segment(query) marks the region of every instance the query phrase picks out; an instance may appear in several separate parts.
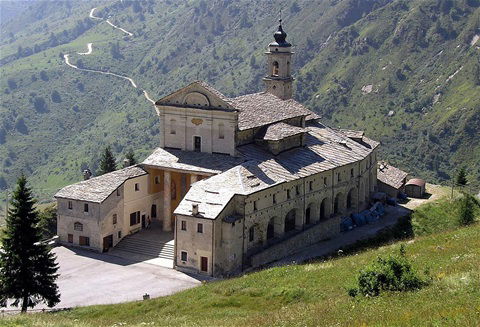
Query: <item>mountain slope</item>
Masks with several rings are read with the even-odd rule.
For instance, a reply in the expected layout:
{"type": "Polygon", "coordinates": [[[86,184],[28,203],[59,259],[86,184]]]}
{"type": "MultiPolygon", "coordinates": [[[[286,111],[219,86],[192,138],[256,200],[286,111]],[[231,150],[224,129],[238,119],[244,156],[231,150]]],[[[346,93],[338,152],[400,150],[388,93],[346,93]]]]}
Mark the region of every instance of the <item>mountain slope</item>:
{"type": "MultiPolygon", "coordinates": [[[[2,39],[0,45],[0,89],[3,93],[0,114],[0,189],[12,185],[21,170],[32,176],[32,182],[39,197],[47,199],[60,187],[81,178],[81,169],[87,166],[96,171],[101,148],[111,143],[120,162],[127,147],[135,148],[140,159],[158,144],[158,128],[154,108],[143,94],[144,89],[154,100],[196,79],[204,79],[229,96],[262,90],[265,47],[272,39],[279,8],[275,1],[236,1],[129,1],[34,2],[20,18],[2,23],[2,39]],[[73,66],[132,77],[136,88],[129,81],[115,76],[79,70],[67,65],[64,58],[66,54],[73,66]]],[[[283,17],[289,40],[296,45],[297,98],[323,115],[325,121],[336,126],[364,129],[383,143],[383,156],[402,167],[437,181],[447,180],[458,163],[473,165],[471,179],[479,180],[478,154],[479,88],[474,81],[480,43],[469,46],[478,31],[478,0],[442,1],[439,7],[434,0],[410,1],[377,0],[297,1],[284,1],[283,17]],[[458,70],[457,74],[446,82],[458,70]]]]}

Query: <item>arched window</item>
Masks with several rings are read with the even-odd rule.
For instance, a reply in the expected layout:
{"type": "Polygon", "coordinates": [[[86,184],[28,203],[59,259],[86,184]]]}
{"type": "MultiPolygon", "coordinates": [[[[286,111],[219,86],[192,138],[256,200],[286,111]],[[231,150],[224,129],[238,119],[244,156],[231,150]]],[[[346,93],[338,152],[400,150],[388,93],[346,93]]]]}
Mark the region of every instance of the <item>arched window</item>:
{"type": "Polygon", "coordinates": [[[74,230],[77,231],[83,231],[83,224],[78,222],[75,222],[74,225],[74,230]]]}
{"type": "Polygon", "coordinates": [[[279,74],[279,65],[277,61],[275,61],[273,62],[273,66],[272,75],[274,76],[278,76],[279,74]]]}
{"type": "Polygon", "coordinates": [[[224,139],[225,137],[225,127],[223,123],[220,123],[218,126],[218,136],[219,134],[218,138],[220,139],[224,139]]]}
{"type": "Polygon", "coordinates": [[[176,133],[176,121],[175,119],[171,119],[170,122],[170,134],[175,135],[176,133]]]}

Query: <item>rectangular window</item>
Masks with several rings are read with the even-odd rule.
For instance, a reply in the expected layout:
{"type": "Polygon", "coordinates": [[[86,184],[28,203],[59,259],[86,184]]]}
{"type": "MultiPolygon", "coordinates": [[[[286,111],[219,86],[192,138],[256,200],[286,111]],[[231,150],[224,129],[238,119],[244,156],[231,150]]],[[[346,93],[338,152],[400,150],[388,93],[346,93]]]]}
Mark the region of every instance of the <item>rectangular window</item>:
{"type": "Polygon", "coordinates": [[[155,176],[154,180],[155,184],[160,184],[160,177],[159,176],[155,176]]]}
{"type": "Polygon", "coordinates": [[[324,177],[323,181],[325,188],[327,185],[327,179],[328,178],[324,177]]]}
{"type": "Polygon", "coordinates": [[[119,187],[116,191],[116,195],[119,196],[120,196],[120,191],[119,187]]]}
{"type": "Polygon", "coordinates": [[[313,181],[310,181],[309,184],[309,190],[312,191],[313,189],[313,181]]]}
{"type": "Polygon", "coordinates": [[[135,191],[139,191],[139,184],[137,183],[135,183],[135,191]]]}
{"type": "Polygon", "coordinates": [[[296,195],[299,195],[300,193],[299,187],[297,184],[296,189],[296,195]]]}
{"type": "Polygon", "coordinates": [[[351,172],[351,177],[354,177],[354,170],[352,167],[351,172]]]}
{"type": "Polygon", "coordinates": [[[203,233],[203,224],[199,223],[197,225],[197,232],[199,233],[203,233]]]}
{"type": "Polygon", "coordinates": [[[113,214],[112,221],[113,219],[113,223],[114,225],[117,224],[117,214],[113,214]]]}
{"type": "Polygon", "coordinates": [[[272,197],[273,204],[274,204],[278,203],[276,201],[276,196],[274,193],[272,197]]]}
{"type": "Polygon", "coordinates": [[[181,261],[187,261],[187,252],[185,251],[181,251],[181,261]]]}
{"type": "Polygon", "coordinates": [[[182,231],[186,231],[187,229],[187,222],[183,220],[181,222],[181,229],[182,231]]]}
{"type": "Polygon", "coordinates": [[[137,213],[135,212],[133,213],[131,213],[130,216],[130,226],[136,225],[137,223],[137,213]]]}
{"type": "Polygon", "coordinates": [[[122,237],[122,232],[120,231],[118,231],[118,239],[121,239],[122,237]]]}
{"type": "Polygon", "coordinates": [[[250,227],[249,232],[249,241],[252,242],[254,241],[254,227],[252,227],[254,226],[250,227]]]}
{"type": "Polygon", "coordinates": [[[74,230],[77,231],[83,231],[83,224],[78,222],[75,222],[74,225],[74,230]]]}
{"type": "Polygon", "coordinates": [[[73,234],[68,234],[68,243],[73,243],[73,234]]]}
{"type": "Polygon", "coordinates": [[[290,199],[291,198],[290,191],[291,190],[287,190],[287,199],[290,199]]]}
{"type": "Polygon", "coordinates": [[[199,152],[201,152],[201,137],[199,136],[194,136],[194,151],[199,152]]]}
{"type": "Polygon", "coordinates": [[[84,206],[84,212],[88,213],[89,211],[89,207],[88,203],[85,203],[84,206]]]}
{"type": "Polygon", "coordinates": [[[254,201],[253,203],[254,211],[257,211],[258,210],[257,205],[257,201],[254,201]]]}
{"type": "Polygon", "coordinates": [[[68,209],[71,210],[73,209],[73,206],[72,201],[68,201],[68,209]]]}
{"type": "Polygon", "coordinates": [[[337,181],[340,182],[341,180],[341,173],[338,173],[337,176],[337,181]]]}

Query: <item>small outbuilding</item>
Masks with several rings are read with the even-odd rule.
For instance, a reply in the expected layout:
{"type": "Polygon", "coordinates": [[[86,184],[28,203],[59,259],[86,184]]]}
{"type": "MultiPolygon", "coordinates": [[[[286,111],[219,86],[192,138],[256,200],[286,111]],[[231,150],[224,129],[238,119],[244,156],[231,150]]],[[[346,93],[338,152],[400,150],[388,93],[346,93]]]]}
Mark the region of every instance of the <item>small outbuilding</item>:
{"type": "Polygon", "coordinates": [[[378,191],[382,192],[386,194],[392,198],[398,198],[401,193],[405,193],[405,187],[406,179],[409,174],[405,172],[384,162],[379,162],[377,166],[378,191]]]}
{"type": "Polygon", "coordinates": [[[414,179],[410,179],[406,184],[405,186],[406,194],[410,197],[418,198],[422,198],[424,195],[426,190],[425,185],[426,187],[426,183],[423,179],[415,178],[414,179]]]}

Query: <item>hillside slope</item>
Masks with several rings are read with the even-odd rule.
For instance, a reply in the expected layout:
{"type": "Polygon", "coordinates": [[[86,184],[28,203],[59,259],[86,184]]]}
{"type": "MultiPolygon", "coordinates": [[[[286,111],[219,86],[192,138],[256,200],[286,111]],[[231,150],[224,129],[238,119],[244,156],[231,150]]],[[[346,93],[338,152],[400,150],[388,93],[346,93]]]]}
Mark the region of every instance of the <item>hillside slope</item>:
{"type": "Polygon", "coordinates": [[[242,277],[211,283],[166,297],[140,302],[80,308],[70,311],[51,314],[38,314],[14,317],[4,320],[5,326],[146,326],[358,326],[477,326],[480,322],[480,274],[478,268],[480,252],[480,225],[473,226],[419,238],[414,241],[403,242],[408,258],[422,276],[425,270],[431,278],[430,285],[416,292],[388,292],[376,298],[360,297],[353,299],[347,295],[347,289],[352,286],[359,271],[378,257],[399,252],[400,245],[396,244],[337,259],[322,262],[274,268],[246,275],[242,277]]]}
{"type": "MultiPolygon", "coordinates": [[[[127,1],[35,2],[14,20],[3,22],[0,46],[0,67],[2,98],[0,109],[0,189],[13,185],[16,176],[22,171],[32,176],[32,182],[39,197],[48,199],[59,187],[80,179],[82,168],[98,169],[99,149],[111,143],[118,159],[122,159],[127,148],[134,148],[141,159],[158,144],[158,128],[154,108],[144,94],[144,89],[154,100],[196,79],[204,79],[229,96],[262,90],[261,78],[264,73],[264,48],[271,41],[279,6],[273,1],[235,1],[127,1]],[[131,77],[137,86],[119,77],[75,69],[64,62],[66,53],[72,66],[131,77]]],[[[297,98],[323,115],[325,121],[336,126],[364,129],[372,136],[382,141],[383,156],[402,167],[436,181],[448,180],[457,164],[468,164],[472,180],[478,181],[479,171],[479,89],[475,77],[480,43],[471,44],[478,31],[479,2],[475,0],[443,1],[424,0],[420,1],[381,0],[297,1],[285,1],[283,15],[289,40],[296,45],[297,98]]]]}

